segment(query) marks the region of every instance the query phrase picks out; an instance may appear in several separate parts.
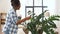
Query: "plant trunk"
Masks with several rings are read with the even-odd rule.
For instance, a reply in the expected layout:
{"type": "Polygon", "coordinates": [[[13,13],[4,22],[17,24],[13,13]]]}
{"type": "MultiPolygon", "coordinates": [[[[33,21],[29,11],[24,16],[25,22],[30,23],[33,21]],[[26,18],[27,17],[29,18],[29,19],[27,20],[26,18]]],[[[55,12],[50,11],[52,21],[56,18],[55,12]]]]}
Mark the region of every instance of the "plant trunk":
{"type": "Polygon", "coordinates": [[[40,29],[38,32],[40,34],[44,33],[42,32],[44,31],[40,29]]]}
{"type": "Polygon", "coordinates": [[[40,29],[39,31],[31,31],[32,34],[42,34],[43,32],[44,31],[40,29]]]}

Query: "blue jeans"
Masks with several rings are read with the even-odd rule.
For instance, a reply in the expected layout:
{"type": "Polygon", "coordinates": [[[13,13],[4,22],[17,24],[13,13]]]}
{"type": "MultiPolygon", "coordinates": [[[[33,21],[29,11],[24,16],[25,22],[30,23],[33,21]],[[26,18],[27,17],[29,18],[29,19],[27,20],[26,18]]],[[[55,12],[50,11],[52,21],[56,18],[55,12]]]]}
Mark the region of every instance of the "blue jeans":
{"type": "Polygon", "coordinates": [[[8,30],[4,31],[4,34],[9,34],[9,30],[7,29],[8,30]]]}
{"type": "MultiPolygon", "coordinates": [[[[13,31],[10,32],[12,33],[9,33],[9,29],[8,28],[5,32],[4,30],[4,34],[11,34],[14,32],[13,31]]],[[[13,33],[15,34],[17,34],[17,32],[15,32],[13,33]]]]}

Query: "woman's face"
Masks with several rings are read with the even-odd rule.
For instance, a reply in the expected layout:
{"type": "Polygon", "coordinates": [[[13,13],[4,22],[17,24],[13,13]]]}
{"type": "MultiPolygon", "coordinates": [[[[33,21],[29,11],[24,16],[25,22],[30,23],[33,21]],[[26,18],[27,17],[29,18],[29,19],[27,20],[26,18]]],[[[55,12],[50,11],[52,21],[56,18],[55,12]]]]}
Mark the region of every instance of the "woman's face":
{"type": "Polygon", "coordinates": [[[15,10],[19,10],[20,8],[20,6],[16,6],[15,9],[15,10]]]}

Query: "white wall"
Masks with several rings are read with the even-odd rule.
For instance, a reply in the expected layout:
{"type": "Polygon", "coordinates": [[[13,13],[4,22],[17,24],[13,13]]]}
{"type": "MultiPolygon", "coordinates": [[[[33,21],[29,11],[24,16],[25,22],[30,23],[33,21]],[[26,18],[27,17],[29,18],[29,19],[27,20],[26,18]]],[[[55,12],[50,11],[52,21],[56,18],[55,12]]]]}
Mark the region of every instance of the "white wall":
{"type": "MultiPolygon", "coordinates": [[[[60,15],[60,0],[56,0],[56,14],[60,15]]],[[[58,26],[57,30],[59,33],[60,34],[60,21],[57,22],[57,28],[58,26]]]]}
{"type": "Polygon", "coordinates": [[[7,12],[9,10],[10,6],[10,2],[9,1],[11,0],[7,1],[9,0],[0,0],[0,12],[7,12]]]}
{"type": "Polygon", "coordinates": [[[56,0],[56,10],[57,14],[60,14],[60,0],[56,0]]]}

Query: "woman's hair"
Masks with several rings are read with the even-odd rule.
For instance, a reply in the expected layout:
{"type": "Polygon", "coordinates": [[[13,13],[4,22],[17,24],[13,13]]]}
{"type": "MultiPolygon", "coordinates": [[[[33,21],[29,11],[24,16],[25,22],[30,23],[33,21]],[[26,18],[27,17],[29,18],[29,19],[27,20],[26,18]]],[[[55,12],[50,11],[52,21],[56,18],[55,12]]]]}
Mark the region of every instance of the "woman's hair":
{"type": "Polygon", "coordinates": [[[20,1],[18,0],[11,0],[11,5],[16,7],[17,6],[21,6],[20,3],[20,1]]]}

